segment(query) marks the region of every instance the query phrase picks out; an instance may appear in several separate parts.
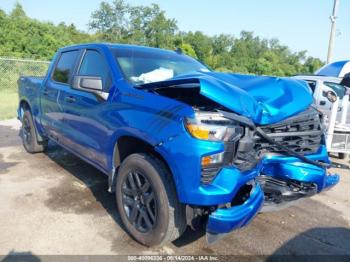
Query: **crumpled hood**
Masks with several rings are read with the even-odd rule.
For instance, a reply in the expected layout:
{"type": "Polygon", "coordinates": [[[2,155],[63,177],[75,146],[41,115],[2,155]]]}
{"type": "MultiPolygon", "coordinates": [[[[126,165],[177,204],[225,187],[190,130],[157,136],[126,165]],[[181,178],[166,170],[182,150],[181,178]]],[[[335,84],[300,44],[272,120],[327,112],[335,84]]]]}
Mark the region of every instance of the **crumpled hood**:
{"type": "Polygon", "coordinates": [[[145,84],[151,86],[157,86],[174,85],[184,83],[188,83],[196,81],[200,83],[200,90],[201,94],[226,107],[237,113],[249,118],[256,124],[261,125],[272,124],[283,120],[305,110],[309,107],[313,100],[312,96],[306,82],[294,79],[286,78],[248,75],[224,73],[212,72],[195,72],[197,73],[182,75],[160,83],[145,84]]]}
{"type": "Polygon", "coordinates": [[[307,109],[313,101],[312,95],[306,82],[287,78],[247,75],[209,72],[204,74],[212,79],[201,80],[201,93],[206,96],[222,104],[232,110],[245,116],[249,117],[257,124],[270,124],[275,123],[301,112],[307,109]],[[232,92],[233,89],[238,92],[232,92]]]}

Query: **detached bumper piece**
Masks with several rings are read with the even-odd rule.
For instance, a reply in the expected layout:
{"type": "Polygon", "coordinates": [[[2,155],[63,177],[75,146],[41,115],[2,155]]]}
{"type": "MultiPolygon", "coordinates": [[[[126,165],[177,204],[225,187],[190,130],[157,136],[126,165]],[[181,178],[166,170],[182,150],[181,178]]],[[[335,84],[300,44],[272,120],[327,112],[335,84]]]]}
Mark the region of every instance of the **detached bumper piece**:
{"type": "Polygon", "coordinates": [[[312,196],[320,192],[331,188],[339,182],[339,175],[335,174],[328,174],[326,170],[306,163],[296,162],[287,163],[266,163],[263,172],[257,179],[263,189],[265,197],[264,205],[262,209],[263,212],[276,211],[288,207],[296,201],[303,198],[312,196]]]}
{"type": "Polygon", "coordinates": [[[233,230],[238,229],[245,226],[252,220],[262,207],[264,199],[264,195],[262,190],[259,184],[256,184],[252,190],[250,196],[243,204],[235,206],[228,208],[219,208],[209,215],[207,227],[207,242],[210,244],[218,240],[226,234],[233,230]]]}
{"type": "Polygon", "coordinates": [[[277,179],[263,175],[261,175],[257,179],[261,186],[264,192],[265,198],[264,205],[262,209],[263,212],[275,211],[287,207],[291,204],[295,204],[295,201],[305,197],[311,197],[317,193],[317,185],[310,183],[301,183],[297,181],[285,181],[277,179]]]}

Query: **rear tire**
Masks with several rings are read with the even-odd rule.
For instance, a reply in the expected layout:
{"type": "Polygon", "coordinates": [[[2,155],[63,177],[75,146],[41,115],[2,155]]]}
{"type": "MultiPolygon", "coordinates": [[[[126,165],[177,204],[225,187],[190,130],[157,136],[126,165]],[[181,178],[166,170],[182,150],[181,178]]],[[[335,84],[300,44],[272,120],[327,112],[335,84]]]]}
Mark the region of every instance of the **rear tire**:
{"type": "Polygon", "coordinates": [[[339,160],[340,159],[346,159],[348,155],[349,154],[342,153],[338,153],[339,160]]]}
{"type": "Polygon", "coordinates": [[[132,154],[123,161],[118,171],[116,182],[116,200],[119,213],[125,227],[129,234],[138,242],[146,246],[156,246],[165,244],[174,240],[181,236],[186,229],[185,206],[179,202],[173,181],[170,173],[163,163],[156,158],[145,154],[132,154]]]}
{"type": "Polygon", "coordinates": [[[39,143],[37,137],[37,133],[33,120],[31,113],[29,110],[25,110],[22,117],[22,123],[21,136],[23,145],[27,152],[32,153],[37,153],[42,152],[46,149],[47,143],[46,141],[39,143]]]}

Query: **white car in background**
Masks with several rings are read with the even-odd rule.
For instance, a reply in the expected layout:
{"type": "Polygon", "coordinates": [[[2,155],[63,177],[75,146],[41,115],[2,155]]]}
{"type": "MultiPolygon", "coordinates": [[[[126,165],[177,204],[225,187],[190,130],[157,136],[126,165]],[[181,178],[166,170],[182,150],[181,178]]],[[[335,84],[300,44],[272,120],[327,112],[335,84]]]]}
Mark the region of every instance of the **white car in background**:
{"type": "MultiPolygon", "coordinates": [[[[308,84],[312,92],[317,108],[324,112],[328,115],[332,107],[332,102],[328,99],[327,95],[329,91],[334,91],[341,102],[346,93],[348,89],[344,86],[339,84],[341,82],[342,78],[326,76],[312,75],[298,75],[291,77],[296,79],[305,80],[308,84]]],[[[349,113],[349,119],[350,117],[350,112],[349,113]]],[[[339,111],[341,112],[341,107],[339,111]]],[[[350,110],[350,106],[349,109],[350,110]]]]}
{"type": "Polygon", "coordinates": [[[327,145],[328,151],[331,152],[338,152],[339,158],[344,159],[349,155],[348,151],[350,140],[349,141],[350,135],[350,107],[346,106],[344,108],[348,107],[347,112],[343,119],[344,123],[342,122],[343,106],[343,99],[349,99],[349,88],[346,87],[340,84],[342,78],[328,76],[310,75],[300,75],[292,77],[292,78],[306,81],[308,84],[313,94],[315,104],[318,109],[324,113],[327,118],[326,121],[326,125],[329,125],[331,116],[332,106],[335,100],[339,99],[338,113],[332,116],[336,116],[336,120],[335,128],[330,131],[328,126],[327,133],[331,132],[333,137],[331,145],[327,145]],[[340,145],[345,145],[344,150],[334,150],[336,143],[340,145]]]}

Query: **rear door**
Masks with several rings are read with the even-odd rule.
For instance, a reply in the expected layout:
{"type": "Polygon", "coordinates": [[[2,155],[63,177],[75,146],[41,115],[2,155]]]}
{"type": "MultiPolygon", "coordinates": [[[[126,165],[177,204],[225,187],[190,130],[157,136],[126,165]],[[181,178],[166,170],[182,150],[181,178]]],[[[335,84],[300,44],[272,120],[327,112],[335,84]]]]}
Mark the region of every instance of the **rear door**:
{"type": "Polygon", "coordinates": [[[41,111],[42,113],[41,122],[45,130],[52,139],[57,140],[61,140],[63,136],[64,128],[65,125],[63,119],[64,114],[62,106],[62,98],[65,93],[69,91],[74,71],[77,65],[78,60],[80,52],[79,50],[73,50],[60,53],[57,58],[53,69],[51,75],[48,76],[46,81],[41,89],[41,111]]]}
{"type": "MultiPolygon", "coordinates": [[[[65,144],[71,149],[100,167],[105,168],[107,164],[106,148],[108,144],[108,139],[111,134],[108,123],[106,120],[108,114],[110,113],[108,109],[109,102],[106,100],[91,92],[71,88],[69,92],[65,93],[63,101],[64,119],[66,127],[67,133],[65,144]]],[[[113,82],[110,67],[103,53],[97,49],[88,49],[83,51],[81,60],[76,72],[76,76],[101,77],[103,86],[103,92],[109,93],[113,82]]]]}

